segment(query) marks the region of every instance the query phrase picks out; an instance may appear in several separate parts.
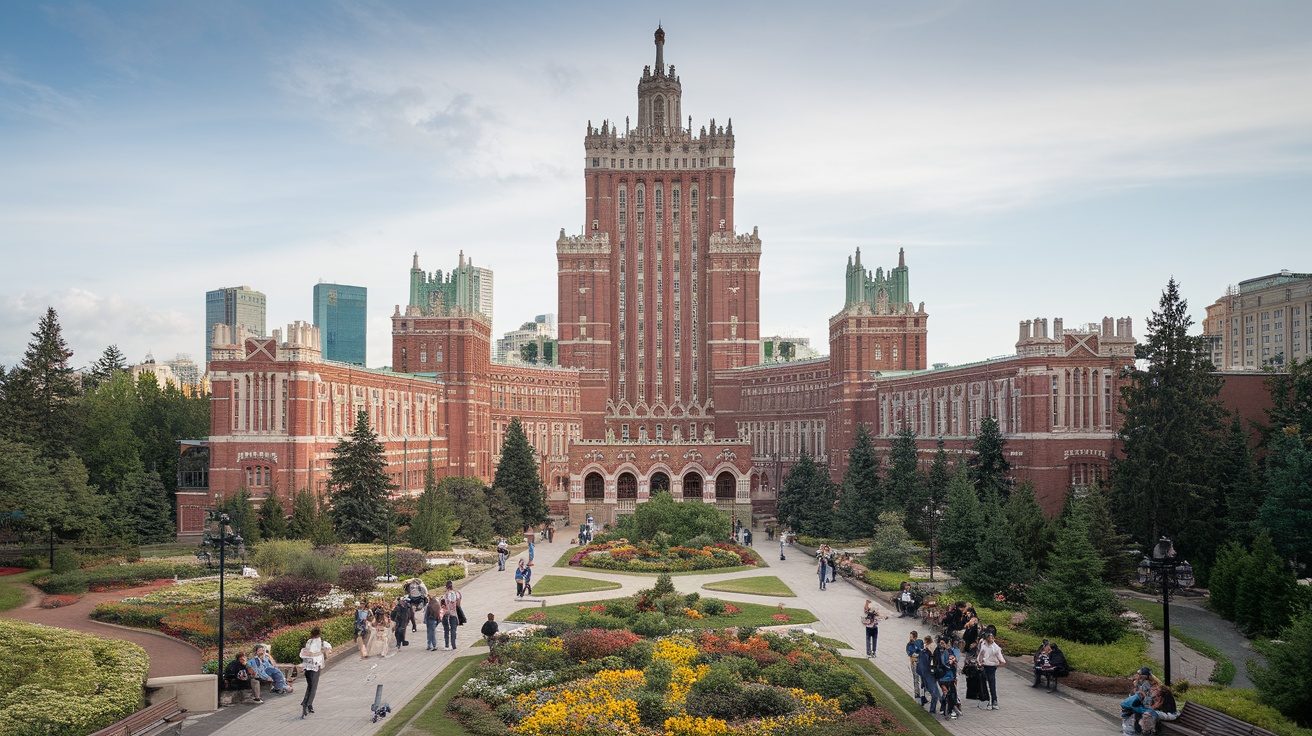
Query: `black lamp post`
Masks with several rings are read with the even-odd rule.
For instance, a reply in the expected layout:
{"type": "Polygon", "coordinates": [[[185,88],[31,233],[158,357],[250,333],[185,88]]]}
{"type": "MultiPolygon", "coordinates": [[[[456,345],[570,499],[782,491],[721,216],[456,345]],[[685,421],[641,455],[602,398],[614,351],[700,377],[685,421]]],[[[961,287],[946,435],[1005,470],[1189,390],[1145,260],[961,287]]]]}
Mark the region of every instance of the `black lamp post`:
{"type": "Polygon", "coordinates": [[[1172,590],[1190,587],[1193,582],[1193,567],[1185,560],[1178,561],[1171,540],[1163,536],[1154,547],[1150,557],[1143,557],[1138,566],[1138,578],[1140,583],[1159,585],[1162,597],[1164,638],[1164,681],[1167,686],[1171,685],[1170,626],[1169,606],[1172,590]]]}
{"type": "Polygon", "coordinates": [[[928,505],[923,508],[925,515],[928,534],[930,579],[931,583],[936,582],[935,573],[935,533],[938,521],[942,514],[942,510],[932,503],[928,505]]]}
{"type": "Polygon", "coordinates": [[[224,663],[225,623],[225,607],[224,590],[226,551],[230,546],[237,548],[238,554],[244,556],[244,539],[231,528],[228,514],[210,510],[207,514],[207,526],[203,544],[207,546],[217,546],[219,553],[220,577],[218,635],[218,665],[220,686],[222,682],[224,663]],[[217,530],[212,527],[217,523],[217,530]]]}

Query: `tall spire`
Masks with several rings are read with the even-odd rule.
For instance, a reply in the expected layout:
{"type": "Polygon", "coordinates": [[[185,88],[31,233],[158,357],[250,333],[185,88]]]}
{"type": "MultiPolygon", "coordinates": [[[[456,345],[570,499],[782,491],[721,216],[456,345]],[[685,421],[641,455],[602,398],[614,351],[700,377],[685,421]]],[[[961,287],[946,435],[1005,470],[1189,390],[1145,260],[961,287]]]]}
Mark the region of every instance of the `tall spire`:
{"type": "Polygon", "coordinates": [[[413,257],[412,269],[417,271],[420,267],[419,264],[418,253],[416,250],[413,257]]]}
{"type": "Polygon", "coordinates": [[[665,38],[665,34],[662,28],[658,21],[658,28],[654,34],[656,49],[656,55],[655,68],[657,75],[663,75],[665,70],[663,59],[663,47],[665,38]]]}
{"type": "Polygon", "coordinates": [[[899,260],[898,267],[905,267],[905,262],[904,249],[900,247],[899,252],[899,260]]]}

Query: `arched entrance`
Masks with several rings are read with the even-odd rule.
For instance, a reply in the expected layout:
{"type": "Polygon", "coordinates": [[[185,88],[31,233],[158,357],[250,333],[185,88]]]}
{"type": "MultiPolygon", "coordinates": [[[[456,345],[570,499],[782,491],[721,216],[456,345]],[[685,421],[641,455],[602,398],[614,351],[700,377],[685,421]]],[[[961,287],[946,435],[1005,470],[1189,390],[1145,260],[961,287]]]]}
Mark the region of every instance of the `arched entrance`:
{"type": "Polygon", "coordinates": [[[702,497],[703,489],[703,480],[701,474],[696,472],[690,472],[683,477],[683,496],[686,500],[694,498],[699,499],[702,497]]]}
{"type": "Polygon", "coordinates": [[[630,472],[624,472],[617,478],[617,498],[633,500],[637,499],[637,480],[635,475],[630,472]]]}
{"type": "Polygon", "coordinates": [[[730,471],[723,471],[716,477],[715,484],[715,496],[717,501],[734,501],[736,498],[736,478],[730,471]]]}
{"type": "Polygon", "coordinates": [[[667,473],[658,471],[650,476],[650,493],[653,494],[660,492],[670,492],[670,479],[667,473]]]}
{"type": "Polygon", "coordinates": [[[604,480],[600,473],[594,472],[587,475],[584,480],[584,496],[585,500],[595,500],[600,501],[604,500],[605,494],[605,485],[604,480]]]}

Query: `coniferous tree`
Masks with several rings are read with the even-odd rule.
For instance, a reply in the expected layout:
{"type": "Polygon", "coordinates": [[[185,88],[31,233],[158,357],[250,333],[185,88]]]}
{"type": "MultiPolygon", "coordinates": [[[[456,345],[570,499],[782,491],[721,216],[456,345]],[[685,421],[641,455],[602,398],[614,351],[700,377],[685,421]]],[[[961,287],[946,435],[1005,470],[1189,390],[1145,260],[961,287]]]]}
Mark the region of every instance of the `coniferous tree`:
{"type": "Polygon", "coordinates": [[[41,456],[35,448],[0,437],[0,513],[14,520],[15,525],[33,530],[44,531],[53,527],[57,528],[69,514],[67,497],[52,474],[49,459],[41,456]]]}
{"type": "Polygon", "coordinates": [[[1280,433],[1291,427],[1297,427],[1305,446],[1312,442],[1312,355],[1303,360],[1290,363],[1284,372],[1272,374],[1266,381],[1272,400],[1272,408],[1267,410],[1270,423],[1265,429],[1268,447],[1280,433]]]}
{"type": "Polygon", "coordinates": [[[1248,637],[1275,637],[1288,624],[1293,613],[1298,591],[1297,580],[1288,564],[1277,551],[1270,536],[1263,531],[1257,537],[1245,564],[1238,573],[1235,595],[1235,622],[1248,637]]]}
{"type": "Polygon", "coordinates": [[[960,570],[959,577],[963,584],[983,596],[995,597],[1001,595],[1008,603],[1024,603],[1028,586],[1034,582],[1034,563],[1025,557],[1018,548],[1005,512],[996,502],[982,504],[982,527],[973,556],[960,570]]]}
{"type": "Polygon", "coordinates": [[[1088,519],[1081,502],[1077,501],[1072,513],[1067,515],[1064,526],[1058,533],[1054,551],[1049,560],[1049,567],[1038,583],[1031,588],[1029,598],[1031,609],[1028,623],[1037,632],[1051,636],[1060,636],[1091,644],[1105,644],[1116,640],[1124,631],[1124,625],[1118,616],[1115,594],[1101,581],[1102,561],[1089,538],[1088,519]]]}
{"type": "Polygon", "coordinates": [[[110,344],[104,351],[99,359],[92,364],[83,376],[83,390],[90,390],[107,380],[116,373],[128,369],[127,359],[115,344],[110,344]]]}
{"type": "Polygon", "coordinates": [[[517,416],[507,426],[503,440],[501,453],[492,487],[503,490],[518,509],[523,524],[536,526],[546,521],[548,514],[545,488],[542,483],[535,451],[529,443],[517,416]]]}
{"type": "Polygon", "coordinates": [[[842,492],[838,499],[834,521],[834,535],[850,540],[868,537],[879,522],[879,513],[883,504],[880,474],[880,459],[873,446],[869,432],[864,424],[860,424],[856,431],[853,446],[848,455],[848,462],[842,485],[842,492]]]}
{"type": "Polygon", "coordinates": [[[337,535],[344,542],[371,542],[385,537],[390,516],[389,499],[393,487],[386,470],[383,447],[370,425],[367,411],[362,409],[358,412],[352,434],[338,443],[331,458],[329,483],[332,521],[337,535]]]}
{"type": "Polygon", "coordinates": [[[1171,537],[1183,558],[1210,559],[1222,538],[1221,504],[1214,471],[1225,411],[1219,400],[1220,381],[1214,374],[1209,349],[1201,338],[1187,334],[1192,322],[1175,280],[1171,279],[1148,323],[1146,341],[1136,347],[1136,358],[1147,363],[1144,370],[1127,370],[1121,394],[1123,425],[1119,433],[1125,455],[1115,463],[1116,510],[1119,522],[1141,546],[1151,547],[1161,535],[1171,537]]]}
{"type": "Polygon", "coordinates": [[[1267,654],[1268,666],[1250,667],[1249,671],[1256,686],[1260,699],[1303,727],[1312,727],[1312,668],[1307,667],[1312,658],[1312,610],[1304,610],[1293,620],[1291,624],[1280,636],[1281,642],[1273,642],[1267,654]]]}
{"type": "Polygon", "coordinates": [[[1208,577],[1208,607],[1223,618],[1234,621],[1236,613],[1236,594],[1240,576],[1243,572],[1247,563],[1248,553],[1238,541],[1232,541],[1219,550],[1214,561],[1208,577]]]}
{"type": "Polygon", "coordinates": [[[452,537],[458,525],[450,496],[447,492],[436,480],[430,453],[428,466],[425,473],[425,489],[418,501],[417,510],[410,526],[409,538],[411,545],[417,549],[428,551],[448,550],[452,549],[452,537]]]}
{"type": "Polygon", "coordinates": [[[458,525],[457,532],[473,545],[480,545],[491,541],[495,532],[486,503],[485,487],[479,479],[474,477],[446,477],[439,482],[438,488],[445,492],[451,499],[458,525]]]}
{"type": "Polygon", "coordinates": [[[948,489],[951,479],[951,470],[949,466],[944,440],[940,438],[924,487],[924,503],[916,516],[908,518],[907,525],[910,532],[928,541],[938,535],[944,509],[947,502],[948,489]]]}
{"type": "Polygon", "coordinates": [[[131,540],[138,544],[150,544],[170,541],[173,537],[175,528],[167,492],[157,473],[137,470],[123,479],[120,494],[128,519],[127,530],[131,540]]]}
{"type": "Polygon", "coordinates": [[[1246,545],[1251,544],[1257,533],[1259,510],[1262,506],[1264,490],[1258,482],[1252,453],[1247,432],[1243,428],[1239,416],[1235,415],[1232,419],[1230,430],[1218,461],[1217,477],[1225,510],[1223,514],[1228,538],[1235,539],[1246,545]]]}
{"type": "Polygon", "coordinates": [[[1012,493],[1005,506],[1005,514],[1012,538],[1020,554],[1037,570],[1044,568],[1055,538],[1055,531],[1051,523],[1044,513],[1035,496],[1033,483],[1024,480],[1012,493]]]}
{"type": "Polygon", "coordinates": [[[488,487],[485,491],[485,502],[492,524],[494,533],[499,536],[511,537],[521,532],[525,527],[519,513],[519,509],[513,502],[505,490],[500,488],[488,487]]]}
{"type": "Polygon", "coordinates": [[[923,486],[923,478],[919,470],[918,450],[916,445],[917,435],[907,426],[903,426],[894,439],[890,455],[890,467],[887,476],[884,510],[892,510],[904,514],[904,518],[914,518],[919,514],[923,504],[922,494],[923,486]]]}
{"type": "Polygon", "coordinates": [[[776,512],[781,522],[799,534],[824,538],[830,534],[834,511],[835,489],[825,467],[815,462],[808,452],[803,451],[796,462],[785,476],[776,504],[776,512]]]}
{"type": "Polygon", "coordinates": [[[315,546],[323,546],[336,543],[338,539],[335,527],[329,499],[325,498],[318,501],[312,530],[310,536],[311,543],[315,546]]]}
{"type": "Polygon", "coordinates": [[[1090,533],[1090,540],[1103,563],[1102,574],[1104,582],[1113,586],[1123,586],[1135,572],[1137,562],[1141,556],[1128,535],[1118,530],[1111,507],[1112,502],[1110,489],[1097,483],[1082,489],[1071,489],[1059,523],[1064,525],[1068,514],[1073,512],[1075,504],[1081,504],[1090,533]]]}
{"type": "Polygon", "coordinates": [[[1011,464],[1006,459],[1005,440],[1002,435],[997,421],[993,416],[982,418],[979,432],[973,444],[974,454],[967,462],[973,480],[980,498],[986,501],[996,496],[1000,503],[1005,503],[1011,491],[1012,481],[1010,477],[1011,464]]]}
{"type": "Polygon", "coordinates": [[[309,539],[313,534],[318,508],[318,504],[314,494],[309,488],[303,488],[294,493],[292,507],[292,518],[288,527],[289,537],[296,539],[309,539]]]}
{"type": "Polygon", "coordinates": [[[1258,526],[1268,532],[1275,548],[1283,558],[1292,561],[1295,570],[1312,559],[1312,454],[1292,426],[1274,437],[1267,460],[1266,498],[1259,511],[1258,526]]]}
{"type": "Polygon", "coordinates": [[[288,537],[288,526],[283,506],[277,490],[273,488],[268,496],[261,505],[258,512],[261,537],[266,540],[282,539],[288,537]]]}
{"type": "Polygon", "coordinates": [[[5,382],[3,412],[0,416],[0,431],[13,440],[29,444],[47,457],[63,458],[72,454],[74,438],[77,434],[77,411],[75,403],[80,391],[80,383],[69,363],[72,353],[65,343],[56,311],[49,307],[39,322],[20,364],[12,370],[5,382]]]}
{"type": "Polygon", "coordinates": [[[964,568],[972,562],[981,538],[984,516],[981,502],[965,467],[958,467],[949,483],[945,511],[938,538],[939,564],[956,569],[964,568]]]}
{"type": "Polygon", "coordinates": [[[222,513],[228,514],[230,525],[235,533],[241,536],[245,544],[249,546],[256,544],[261,540],[258,515],[254,507],[251,494],[247,488],[243,486],[233,495],[220,504],[219,508],[222,513]]]}

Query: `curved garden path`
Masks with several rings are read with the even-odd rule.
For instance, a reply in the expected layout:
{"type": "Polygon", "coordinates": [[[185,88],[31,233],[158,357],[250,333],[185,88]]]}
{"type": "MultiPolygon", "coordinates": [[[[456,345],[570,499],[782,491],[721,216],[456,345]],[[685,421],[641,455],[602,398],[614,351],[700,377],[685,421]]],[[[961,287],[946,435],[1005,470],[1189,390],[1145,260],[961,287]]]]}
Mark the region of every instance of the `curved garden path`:
{"type": "Polygon", "coordinates": [[[155,677],[196,674],[200,672],[201,654],[195,647],[161,633],[107,624],[90,619],[90,613],[98,603],[109,601],[116,601],[129,596],[139,596],[157,589],[170,586],[175,581],[168,579],[135,588],[86,594],[74,604],[60,608],[43,609],[38,606],[44,594],[30,585],[24,586],[29,597],[23,606],[0,614],[5,617],[62,628],[80,631],[105,638],[131,641],[143,647],[149,656],[150,663],[148,677],[155,677]]]}
{"type": "MultiPolygon", "coordinates": [[[[360,660],[353,653],[340,657],[323,673],[316,702],[318,712],[305,721],[300,720],[299,693],[284,697],[272,695],[261,705],[237,706],[246,711],[215,732],[227,736],[290,736],[313,732],[316,736],[363,735],[376,733],[386,722],[370,723],[370,709],[376,684],[384,684],[384,698],[398,711],[455,657],[486,651],[470,647],[482,637],[475,632],[490,611],[501,621],[508,613],[545,602],[552,605],[626,596],[652,585],[653,577],[551,566],[569,546],[543,543],[536,548],[535,578],[558,575],[594,578],[621,583],[621,589],[521,601],[514,599],[513,560],[506,571],[489,570],[460,584],[470,625],[462,633],[458,651],[425,652],[422,625],[418,635],[411,634],[411,645],[389,659],[360,660]]],[[[812,559],[792,549],[786,562],[777,561],[777,543],[763,541],[756,546],[770,566],[731,573],[675,576],[674,583],[681,592],[697,592],[736,602],[777,603],[810,609],[820,620],[810,626],[823,635],[848,642],[856,655],[863,651],[863,630],[858,620],[866,595],[859,589],[841,579],[820,593],[812,559]],[[704,582],[762,575],[777,575],[799,595],[794,599],[700,590],[704,582]]],[[[966,703],[962,719],[944,722],[950,732],[964,736],[1046,736],[1059,729],[1064,736],[1087,736],[1111,734],[1116,727],[1115,714],[1096,709],[1063,695],[1030,688],[1028,662],[1018,662],[998,673],[1001,711],[981,711],[966,703]]],[[[893,617],[882,623],[879,654],[875,662],[889,677],[909,690],[912,682],[903,646],[915,624],[912,620],[893,617]]]]}

